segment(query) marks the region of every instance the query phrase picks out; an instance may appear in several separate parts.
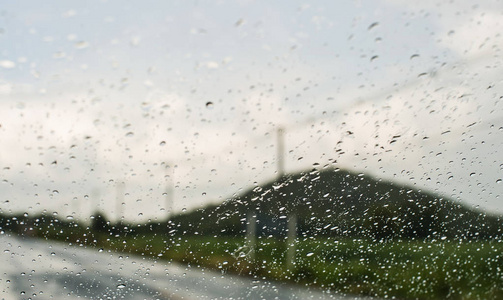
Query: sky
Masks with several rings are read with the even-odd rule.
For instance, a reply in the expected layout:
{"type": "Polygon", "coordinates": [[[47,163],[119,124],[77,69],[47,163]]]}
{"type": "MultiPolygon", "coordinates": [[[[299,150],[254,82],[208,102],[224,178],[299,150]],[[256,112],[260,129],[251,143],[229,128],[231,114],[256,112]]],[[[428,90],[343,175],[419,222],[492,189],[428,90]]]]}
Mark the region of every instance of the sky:
{"type": "Polygon", "coordinates": [[[284,127],[286,173],[328,166],[343,168],[431,191],[491,213],[502,213],[503,171],[503,118],[500,53],[503,4],[498,1],[396,1],[265,1],[26,1],[5,2],[0,11],[0,208],[3,212],[50,213],[85,220],[97,209],[113,219],[123,216],[126,220],[143,221],[220,202],[258,184],[274,179],[277,175],[277,130],[284,127]]]}

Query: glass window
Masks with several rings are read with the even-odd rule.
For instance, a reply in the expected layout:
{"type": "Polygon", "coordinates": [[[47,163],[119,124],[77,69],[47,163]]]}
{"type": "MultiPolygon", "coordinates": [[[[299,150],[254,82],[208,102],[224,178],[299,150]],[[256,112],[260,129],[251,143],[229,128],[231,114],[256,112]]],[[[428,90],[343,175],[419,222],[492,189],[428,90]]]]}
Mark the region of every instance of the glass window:
{"type": "Polygon", "coordinates": [[[0,293],[7,299],[65,298],[116,299],[357,299],[503,299],[501,196],[503,189],[503,116],[501,79],[502,5],[495,1],[354,1],[278,2],[232,1],[48,1],[4,2],[0,10],[0,243],[3,264],[0,268],[0,293]]]}

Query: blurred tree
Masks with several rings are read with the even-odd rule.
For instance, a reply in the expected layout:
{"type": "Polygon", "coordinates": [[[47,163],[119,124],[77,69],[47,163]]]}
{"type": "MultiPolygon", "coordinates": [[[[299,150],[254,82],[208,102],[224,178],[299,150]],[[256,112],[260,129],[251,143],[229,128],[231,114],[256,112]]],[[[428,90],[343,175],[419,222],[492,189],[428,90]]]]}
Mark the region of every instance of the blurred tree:
{"type": "Polygon", "coordinates": [[[91,230],[94,232],[107,232],[111,229],[109,227],[109,223],[106,219],[104,215],[100,212],[96,212],[94,215],[94,218],[92,219],[91,226],[91,230]]]}

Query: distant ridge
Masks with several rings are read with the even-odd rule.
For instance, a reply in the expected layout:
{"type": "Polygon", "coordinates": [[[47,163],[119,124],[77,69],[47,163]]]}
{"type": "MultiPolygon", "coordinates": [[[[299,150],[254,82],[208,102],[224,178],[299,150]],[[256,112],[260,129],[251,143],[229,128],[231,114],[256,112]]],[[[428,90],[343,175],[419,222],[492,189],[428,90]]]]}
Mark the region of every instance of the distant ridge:
{"type": "Polygon", "coordinates": [[[366,175],[338,169],[326,169],[321,171],[315,170],[285,175],[280,179],[249,189],[237,196],[222,203],[175,216],[170,220],[177,232],[187,234],[212,235],[244,235],[247,212],[254,212],[258,218],[258,234],[281,236],[285,234],[287,215],[296,213],[298,220],[297,230],[299,235],[310,236],[365,236],[382,239],[395,238],[493,238],[501,236],[503,231],[500,217],[490,216],[435,194],[383,180],[378,180],[366,175]]]}

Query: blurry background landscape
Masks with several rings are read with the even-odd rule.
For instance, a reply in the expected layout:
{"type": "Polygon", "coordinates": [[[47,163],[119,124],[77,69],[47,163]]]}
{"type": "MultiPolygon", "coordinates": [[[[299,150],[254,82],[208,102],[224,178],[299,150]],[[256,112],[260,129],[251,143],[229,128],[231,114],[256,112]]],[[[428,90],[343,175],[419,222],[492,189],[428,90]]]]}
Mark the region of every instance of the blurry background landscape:
{"type": "Polygon", "coordinates": [[[502,4],[496,1],[411,2],[395,0],[339,2],[328,1],[314,2],[262,3],[251,1],[119,1],[68,2],[52,1],[6,2],[0,10],[0,192],[1,232],[141,255],[258,278],[299,283],[345,293],[409,299],[498,299],[503,297],[501,242],[503,231],[501,220],[503,117],[501,78],[502,4]]]}
{"type": "Polygon", "coordinates": [[[446,4],[428,1],[416,5],[400,1],[374,1],[262,4],[251,1],[223,2],[177,2],[173,3],[98,1],[93,5],[75,2],[52,1],[28,5],[12,2],[2,7],[0,104],[2,145],[0,149],[3,211],[35,213],[45,210],[88,221],[96,206],[116,221],[121,214],[130,221],[167,217],[167,210],[178,212],[224,201],[234,193],[277,177],[277,128],[284,127],[284,171],[295,172],[336,161],[339,167],[431,191],[489,212],[500,212],[502,167],[497,150],[501,148],[500,57],[500,3],[491,1],[483,5],[467,1],[446,4]],[[126,204],[120,210],[114,200],[119,189],[126,204]],[[166,193],[172,194],[173,201],[166,201],[166,193]]]}

